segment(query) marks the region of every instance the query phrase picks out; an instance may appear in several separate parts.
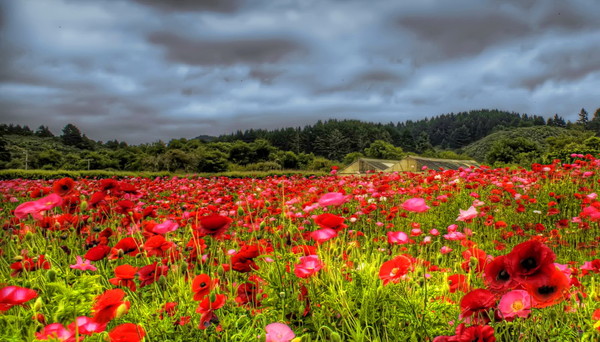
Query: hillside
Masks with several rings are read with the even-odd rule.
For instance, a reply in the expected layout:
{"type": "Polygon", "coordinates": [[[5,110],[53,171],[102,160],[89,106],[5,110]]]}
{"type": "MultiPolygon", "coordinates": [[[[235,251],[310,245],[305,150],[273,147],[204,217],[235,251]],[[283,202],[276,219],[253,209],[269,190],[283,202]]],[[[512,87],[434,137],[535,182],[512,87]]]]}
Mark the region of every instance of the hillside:
{"type": "Polygon", "coordinates": [[[525,127],[499,131],[491,134],[469,145],[462,149],[462,152],[472,157],[479,162],[484,162],[487,154],[495,143],[506,139],[525,138],[539,144],[542,150],[546,150],[548,146],[546,139],[550,137],[557,137],[562,135],[575,136],[582,132],[559,127],[541,126],[536,126],[534,127],[525,127]]]}

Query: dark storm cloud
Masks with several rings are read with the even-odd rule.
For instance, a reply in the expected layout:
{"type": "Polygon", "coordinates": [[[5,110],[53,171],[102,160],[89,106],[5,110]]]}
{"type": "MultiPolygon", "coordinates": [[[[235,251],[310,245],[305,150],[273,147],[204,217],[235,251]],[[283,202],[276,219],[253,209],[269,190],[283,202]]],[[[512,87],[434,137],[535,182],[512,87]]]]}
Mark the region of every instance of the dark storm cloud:
{"type": "Polygon", "coordinates": [[[154,7],[159,10],[168,11],[185,12],[204,11],[226,13],[234,12],[241,8],[243,1],[239,0],[134,0],[134,1],[145,5],[154,7]]]}
{"type": "Polygon", "coordinates": [[[350,118],[381,122],[413,120],[444,113],[483,108],[492,108],[548,116],[556,113],[574,121],[581,106],[592,112],[599,106],[596,89],[600,88],[600,2],[593,0],[509,0],[400,2],[392,0],[372,1],[296,0],[200,0],[196,1],[122,0],[109,1],[79,0],[0,1],[0,122],[30,125],[34,129],[44,123],[57,135],[68,122],[74,123],[91,138],[105,141],[115,139],[138,143],[207,134],[214,135],[252,128],[275,128],[310,124],[319,119],[350,118]]]}
{"type": "Polygon", "coordinates": [[[183,63],[191,65],[229,65],[239,63],[276,63],[287,57],[302,51],[302,46],[296,42],[280,38],[254,38],[256,37],[218,40],[210,40],[190,39],[170,33],[162,32],[150,34],[149,41],[154,44],[164,47],[167,51],[167,58],[173,62],[183,63]]]}

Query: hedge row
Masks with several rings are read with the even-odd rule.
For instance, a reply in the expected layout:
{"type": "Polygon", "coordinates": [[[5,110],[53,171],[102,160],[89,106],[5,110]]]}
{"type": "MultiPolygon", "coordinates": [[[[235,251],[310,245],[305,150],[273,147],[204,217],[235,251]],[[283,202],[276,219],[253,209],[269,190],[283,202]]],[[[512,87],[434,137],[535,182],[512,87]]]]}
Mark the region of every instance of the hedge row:
{"type": "Polygon", "coordinates": [[[66,177],[77,178],[117,178],[140,177],[145,178],[168,177],[183,177],[187,178],[200,177],[256,178],[262,178],[274,176],[289,176],[298,175],[306,177],[327,175],[325,172],[313,171],[280,170],[270,171],[236,171],[217,173],[212,173],[184,174],[165,172],[139,172],[117,171],[95,170],[72,171],[68,170],[32,170],[10,169],[0,170],[0,180],[23,179],[58,179],[66,177]]]}

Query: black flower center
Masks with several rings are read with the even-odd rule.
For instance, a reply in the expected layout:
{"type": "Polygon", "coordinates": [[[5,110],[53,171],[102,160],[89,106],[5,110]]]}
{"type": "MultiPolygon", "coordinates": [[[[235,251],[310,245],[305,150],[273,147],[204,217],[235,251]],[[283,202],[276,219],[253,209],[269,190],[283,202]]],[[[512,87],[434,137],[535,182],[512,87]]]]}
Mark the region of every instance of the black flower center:
{"type": "Polygon", "coordinates": [[[205,282],[201,282],[203,283],[200,283],[200,287],[202,288],[206,286],[207,284],[205,282]]]}
{"type": "Polygon", "coordinates": [[[510,278],[510,276],[507,271],[503,269],[497,275],[496,280],[501,281],[508,281],[510,278]]]}
{"type": "Polygon", "coordinates": [[[557,287],[544,285],[538,288],[537,291],[540,295],[548,295],[554,293],[556,290],[556,288],[557,287]]]}
{"type": "Polygon", "coordinates": [[[537,263],[535,259],[536,258],[530,257],[521,261],[520,265],[527,270],[529,270],[533,269],[537,267],[537,263]]]}

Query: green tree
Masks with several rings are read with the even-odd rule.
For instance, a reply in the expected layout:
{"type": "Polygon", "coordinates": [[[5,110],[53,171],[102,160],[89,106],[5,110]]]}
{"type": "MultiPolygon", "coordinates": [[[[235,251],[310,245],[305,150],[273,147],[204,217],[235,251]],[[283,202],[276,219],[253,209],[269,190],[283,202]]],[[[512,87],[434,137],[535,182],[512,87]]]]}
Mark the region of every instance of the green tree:
{"type": "Polygon", "coordinates": [[[418,136],[415,143],[415,148],[417,153],[423,153],[427,151],[434,150],[429,138],[429,134],[425,131],[421,131],[418,136]]]}
{"type": "Polygon", "coordinates": [[[469,131],[466,125],[463,125],[451,132],[449,139],[449,143],[451,148],[459,148],[465,146],[471,142],[472,141],[470,132],[469,131]]]}
{"type": "Polygon", "coordinates": [[[39,137],[54,137],[54,134],[50,131],[48,127],[43,125],[40,125],[38,129],[36,130],[35,135],[39,137]]]}
{"type": "Polygon", "coordinates": [[[60,138],[65,145],[80,148],[82,148],[85,144],[83,137],[80,130],[73,124],[69,123],[64,127],[62,131],[63,133],[60,138]]]}
{"type": "Polygon", "coordinates": [[[582,108],[578,116],[578,120],[576,122],[581,128],[582,129],[587,129],[588,127],[589,119],[587,111],[583,108],[582,108]]]}
{"type": "Polygon", "coordinates": [[[7,148],[7,143],[4,139],[0,137],[0,168],[6,168],[8,163],[11,161],[11,155],[7,148]]]}
{"type": "Polygon", "coordinates": [[[377,140],[371,143],[369,147],[364,150],[364,154],[368,157],[372,158],[397,160],[402,159],[404,155],[402,148],[396,147],[389,143],[382,140],[377,140]]]}
{"type": "Polygon", "coordinates": [[[240,165],[247,165],[253,161],[254,152],[252,148],[248,143],[241,141],[235,141],[231,146],[229,150],[229,160],[234,163],[240,165]]]}
{"type": "Polygon", "coordinates": [[[345,165],[349,165],[361,158],[365,157],[365,155],[363,153],[359,152],[352,152],[350,153],[349,153],[344,157],[343,162],[345,165]]]}
{"type": "Polygon", "coordinates": [[[218,150],[214,149],[200,149],[195,152],[198,158],[196,169],[199,172],[220,172],[227,171],[228,165],[227,154],[218,150]]]}
{"type": "Polygon", "coordinates": [[[589,129],[593,131],[594,131],[597,136],[600,136],[600,108],[598,108],[594,113],[594,114],[592,118],[589,123],[589,129]]]}
{"type": "Polygon", "coordinates": [[[524,159],[526,154],[528,159],[533,155],[540,156],[541,150],[538,144],[531,140],[523,137],[518,137],[513,139],[504,139],[499,141],[494,144],[486,156],[486,161],[492,165],[496,162],[509,163],[516,163],[520,159],[524,159]]]}
{"type": "Polygon", "coordinates": [[[61,153],[53,149],[48,149],[41,152],[37,155],[37,163],[38,167],[46,169],[58,169],[63,163],[63,157],[61,153]]]}

